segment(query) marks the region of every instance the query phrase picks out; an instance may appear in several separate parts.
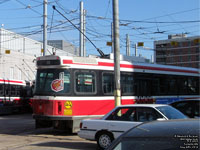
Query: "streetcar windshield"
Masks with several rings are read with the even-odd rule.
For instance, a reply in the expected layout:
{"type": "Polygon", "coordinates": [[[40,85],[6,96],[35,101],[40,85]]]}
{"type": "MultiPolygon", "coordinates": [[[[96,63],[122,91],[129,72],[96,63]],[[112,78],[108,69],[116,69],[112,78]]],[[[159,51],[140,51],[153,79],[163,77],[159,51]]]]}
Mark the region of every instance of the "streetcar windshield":
{"type": "Polygon", "coordinates": [[[35,90],[35,94],[38,95],[62,95],[68,93],[69,93],[70,89],[70,74],[68,70],[60,69],[39,69],[37,72],[36,85],[35,90]]]}

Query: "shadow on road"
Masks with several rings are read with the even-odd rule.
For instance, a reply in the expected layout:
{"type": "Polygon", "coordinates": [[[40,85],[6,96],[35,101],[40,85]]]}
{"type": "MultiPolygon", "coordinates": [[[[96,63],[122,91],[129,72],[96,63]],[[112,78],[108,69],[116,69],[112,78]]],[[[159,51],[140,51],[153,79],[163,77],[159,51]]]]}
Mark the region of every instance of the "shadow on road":
{"type": "Polygon", "coordinates": [[[36,134],[34,135],[41,134],[52,135],[57,136],[55,135],[62,136],[71,135],[75,135],[77,134],[72,134],[66,131],[62,130],[58,130],[51,128],[42,128],[36,129],[35,126],[35,121],[32,117],[32,114],[30,113],[25,113],[27,114],[23,114],[7,115],[0,115],[0,134],[17,135],[31,134],[29,135],[36,134]]]}
{"type": "Polygon", "coordinates": [[[97,148],[97,144],[95,143],[78,142],[77,142],[47,142],[45,143],[33,144],[33,146],[45,147],[49,147],[53,148],[51,147],[60,148],[72,149],[83,150],[93,150],[97,149],[95,150],[99,149],[97,148]]]}
{"type": "MultiPolygon", "coordinates": [[[[13,145],[13,142],[15,142],[20,145],[21,141],[20,139],[23,139],[30,141],[30,143],[26,146],[33,146],[37,149],[43,147],[43,149],[51,149],[53,150],[58,148],[62,149],[64,148],[68,149],[87,150],[97,150],[97,145],[95,141],[89,141],[82,139],[77,136],[77,134],[73,134],[66,131],[56,130],[52,128],[47,128],[35,129],[35,121],[32,117],[32,114],[17,114],[15,115],[1,115],[0,118],[0,136],[2,133],[2,137],[6,137],[7,134],[10,139],[10,141],[13,145]],[[20,142],[18,143],[17,142],[16,137],[18,136],[20,142]],[[35,139],[38,143],[35,143],[35,139]],[[32,143],[31,142],[32,140],[34,143],[32,143]]],[[[24,143],[23,146],[24,148],[24,143]]]]}
{"type": "Polygon", "coordinates": [[[32,114],[30,113],[28,113],[26,114],[7,115],[1,115],[0,118],[0,134],[7,134],[14,135],[29,131],[33,130],[35,129],[34,125],[34,121],[32,117],[32,114]]]}

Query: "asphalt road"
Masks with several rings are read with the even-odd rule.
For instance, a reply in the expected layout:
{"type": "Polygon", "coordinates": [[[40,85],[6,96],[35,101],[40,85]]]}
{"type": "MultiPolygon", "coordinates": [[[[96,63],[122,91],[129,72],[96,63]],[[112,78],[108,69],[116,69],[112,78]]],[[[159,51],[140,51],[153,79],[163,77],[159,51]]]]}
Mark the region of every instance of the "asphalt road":
{"type": "Polygon", "coordinates": [[[61,131],[55,130],[51,128],[41,129],[35,129],[34,122],[34,121],[31,114],[20,114],[16,115],[6,115],[0,116],[0,150],[93,150],[97,149],[97,145],[95,141],[89,141],[82,139],[77,136],[77,134],[69,134],[63,131],[61,131]]]}

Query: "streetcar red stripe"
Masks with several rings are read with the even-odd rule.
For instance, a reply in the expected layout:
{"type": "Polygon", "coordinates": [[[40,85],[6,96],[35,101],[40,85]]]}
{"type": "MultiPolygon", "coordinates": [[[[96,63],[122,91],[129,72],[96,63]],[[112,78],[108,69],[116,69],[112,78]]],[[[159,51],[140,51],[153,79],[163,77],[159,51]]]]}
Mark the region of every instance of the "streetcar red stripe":
{"type": "Polygon", "coordinates": [[[0,82],[6,82],[15,83],[19,83],[24,84],[24,82],[20,81],[8,80],[4,80],[0,79],[0,82]]]}
{"type": "Polygon", "coordinates": [[[99,67],[100,66],[113,67],[114,67],[114,63],[101,62],[98,62],[99,67]]]}
{"type": "MultiPolygon", "coordinates": [[[[160,71],[168,71],[177,72],[192,73],[198,74],[198,71],[186,70],[181,69],[167,68],[162,68],[147,66],[142,66],[127,64],[120,64],[120,67],[123,68],[141,69],[153,70],[160,71]]],[[[98,62],[97,66],[113,67],[114,67],[114,63],[104,62],[98,62]]],[[[63,64],[71,64],[86,65],[93,66],[97,64],[87,64],[75,63],[74,64],[72,60],[65,60],[67,59],[63,60],[63,64]]]]}
{"type": "Polygon", "coordinates": [[[72,60],[65,60],[67,59],[63,60],[63,64],[73,64],[72,60]]]}
{"type": "MultiPolygon", "coordinates": [[[[113,100],[107,99],[109,100],[97,100],[99,101],[93,100],[37,100],[33,100],[33,106],[37,106],[35,110],[36,110],[37,113],[42,112],[46,115],[63,115],[67,117],[68,116],[76,116],[99,115],[103,115],[107,113],[112,109],[115,107],[115,102],[113,98],[113,100]],[[65,102],[70,101],[72,104],[71,108],[66,108],[65,103],[65,102]],[[63,113],[66,111],[71,111],[71,115],[67,115],[63,113]],[[58,104],[62,110],[59,114],[58,111],[58,104]],[[97,107],[98,105],[98,109],[97,107]]],[[[134,100],[132,99],[123,99],[122,101],[122,105],[129,104],[134,104],[134,100]]]]}
{"type": "Polygon", "coordinates": [[[13,99],[16,101],[20,101],[22,99],[18,98],[13,99]]]}

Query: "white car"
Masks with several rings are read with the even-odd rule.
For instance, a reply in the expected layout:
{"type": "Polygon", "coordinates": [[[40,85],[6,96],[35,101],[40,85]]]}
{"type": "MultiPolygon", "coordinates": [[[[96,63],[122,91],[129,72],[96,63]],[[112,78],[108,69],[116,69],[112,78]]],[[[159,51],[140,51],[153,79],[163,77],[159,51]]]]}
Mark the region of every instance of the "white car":
{"type": "Polygon", "coordinates": [[[99,147],[99,148],[104,149],[108,147],[114,139],[115,139],[119,136],[124,132],[135,126],[147,121],[159,120],[180,119],[186,119],[187,117],[179,111],[176,109],[168,105],[154,104],[136,104],[132,105],[124,105],[116,107],[103,117],[100,119],[90,119],[82,120],[80,124],[80,131],[78,132],[78,136],[85,139],[90,140],[96,140],[99,147]]]}

